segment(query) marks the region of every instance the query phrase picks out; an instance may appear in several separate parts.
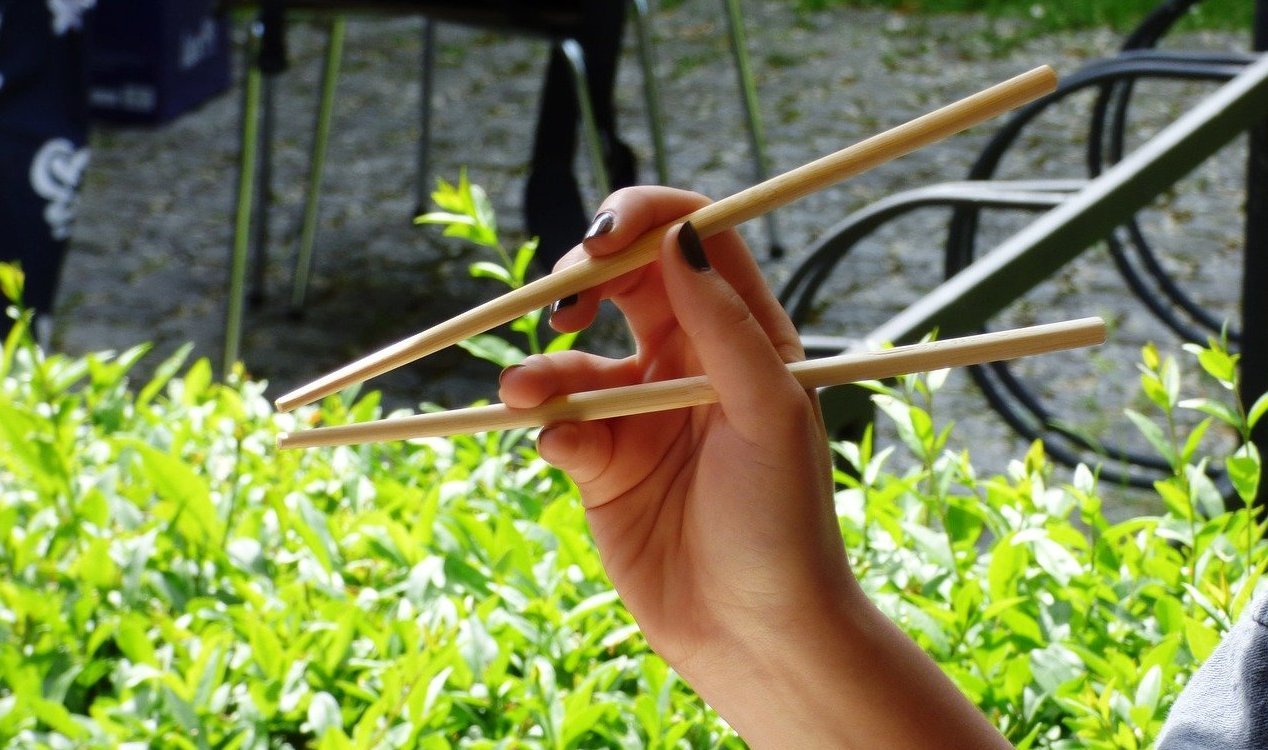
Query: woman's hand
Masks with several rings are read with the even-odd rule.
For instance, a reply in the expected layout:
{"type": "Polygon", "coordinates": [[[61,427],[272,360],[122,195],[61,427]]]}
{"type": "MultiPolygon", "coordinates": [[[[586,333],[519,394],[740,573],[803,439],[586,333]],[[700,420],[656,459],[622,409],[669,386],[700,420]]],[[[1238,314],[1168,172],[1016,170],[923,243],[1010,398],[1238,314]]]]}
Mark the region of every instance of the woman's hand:
{"type": "MultiPolygon", "coordinates": [[[[868,603],[849,570],[835,514],[828,446],[816,400],[795,381],[785,364],[804,357],[796,332],[737,233],[729,230],[702,244],[689,224],[668,231],[657,262],[564,301],[551,317],[553,327],[576,331],[590,324],[602,299],[611,299],[628,320],[637,348],[634,356],[615,361],[576,351],[529,358],[503,374],[500,396],[511,407],[532,407],[555,395],[706,373],[720,398],[714,405],[598,421],[552,425],[541,432],[538,447],[543,458],[569,473],[579,487],[593,534],[608,574],[651,645],[750,742],[782,747],[841,746],[847,740],[911,740],[901,729],[920,714],[897,714],[915,697],[926,718],[939,707],[912,694],[912,681],[949,690],[955,709],[976,716],[977,740],[994,733],[923,654],[868,603]],[[845,723],[829,718],[844,711],[845,723]]],[[[557,267],[622,250],[647,231],[684,216],[708,202],[698,195],[664,188],[625,189],[608,198],[582,246],[565,256],[557,267]]]]}
{"type": "MultiPolygon", "coordinates": [[[[827,443],[815,402],[787,371],[784,363],[803,358],[797,333],[769,290],[749,252],[733,231],[708,241],[707,270],[697,270],[679,249],[680,230],[668,233],[659,262],[585,293],[551,317],[555,327],[572,331],[590,324],[601,298],[610,298],[628,318],[638,352],[619,362],[577,352],[529,359],[504,375],[500,395],[507,405],[526,408],[557,394],[707,373],[721,400],[715,405],[615,419],[551,426],[540,437],[541,456],[568,472],[578,484],[606,570],[653,647],[675,665],[713,659],[757,638],[773,638],[791,618],[803,616],[806,603],[842,596],[850,578],[834,514],[827,443]]],[[[587,239],[584,251],[597,256],[619,251],[645,232],[706,204],[702,197],[659,187],[615,193],[603,206],[614,218],[610,232],[587,239]]],[[[577,262],[576,251],[560,263],[577,262]]]]}

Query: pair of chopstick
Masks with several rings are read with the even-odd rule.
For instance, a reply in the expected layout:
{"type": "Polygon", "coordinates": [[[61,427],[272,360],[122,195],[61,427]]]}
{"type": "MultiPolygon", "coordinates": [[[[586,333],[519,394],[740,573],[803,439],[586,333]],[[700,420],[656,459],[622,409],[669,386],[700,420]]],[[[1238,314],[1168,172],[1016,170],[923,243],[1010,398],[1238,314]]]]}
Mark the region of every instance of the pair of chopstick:
{"type": "MultiPolygon", "coordinates": [[[[650,263],[655,258],[665,234],[676,225],[689,220],[704,239],[792,201],[959,132],[1045,95],[1056,88],[1057,76],[1049,66],[1044,65],[704,207],[684,217],[647,232],[621,253],[599,258],[591,258],[540,279],[360,359],[277,398],[277,409],[288,411],[415,360],[491,328],[650,263]]],[[[702,380],[688,379],[689,385],[645,384],[632,393],[574,394],[564,404],[605,402],[609,399],[621,399],[620,414],[643,410],[636,402],[663,391],[660,409],[704,403],[713,391],[702,380]]],[[[353,442],[362,440],[350,426],[307,431],[324,435],[340,434],[353,442]]],[[[460,427],[440,434],[492,428],[462,421],[468,409],[451,417],[460,427]]],[[[533,419],[592,418],[576,416],[575,406],[557,406],[565,411],[541,415],[533,419]]],[[[295,433],[278,440],[281,447],[299,447],[312,444],[295,433]]],[[[841,378],[883,377],[901,374],[896,370],[885,375],[832,375],[827,382],[839,382],[841,378]]],[[[934,370],[957,364],[931,361],[921,366],[934,370]]],[[[424,415],[439,421],[444,415],[424,415]]],[[[497,425],[511,417],[498,416],[497,425]]],[[[585,411],[589,414],[609,413],[605,411],[585,411]]],[[[396,437],[406,437],[405,433],[389,433],[396,437]]],[[[374,439],[393,439],[385,435],[374,439]]]]}
{"type": "Polygon", "coordinates": [[[566,269],[547,276],[367,356],[277,398],[277,409],[288,411],[415,360],[491,328],[650,263],[654,259],[667,230],[689,220],[704,239],[788,203],[997,116],[1053,91],[1058,79],[1050,66],[1041,66],[975,94],[718,201],[643,235],[630,247],[615,256],[589,258],[566,269]]]}
{"type": "MultiPolygon", "coordinates": [[[[300,448],[341,445],[471,433],[546,425],[562,422],[601,419],[715,403],[719,398],[704,375],[559,396],[535,408],[515,409],[500,404],[307,430],[278,437],[278,448],[300,448]]],[[[787,367],[800,384],[807,389],[1021,357],[1104,343],[1106,326],[1100,318],[1086,318],[1068,321],[792,363],[787,367]]]]}

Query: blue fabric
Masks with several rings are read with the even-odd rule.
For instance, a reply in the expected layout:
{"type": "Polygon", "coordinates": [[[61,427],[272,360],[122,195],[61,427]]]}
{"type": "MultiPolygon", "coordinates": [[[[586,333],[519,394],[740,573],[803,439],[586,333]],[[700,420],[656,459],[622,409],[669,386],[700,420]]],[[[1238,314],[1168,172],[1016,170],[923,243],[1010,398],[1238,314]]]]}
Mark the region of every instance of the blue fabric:
{"type": "MultiPolygon", "coordinates": [[[[76,212],[79,184],[87,163],[88,111],[86,97],[86,71],[83,49],[83,25],[95,0],[0,0],[0,261],[19,261],[27,277],[24,303],[41,313],[51,312],[71,225],[76,212]]],[[[6,328],[7,320],[0,316],[0,332],[6,328]]]]}
{"type": "Polygon", "coordinates": [[[1191,680],[1173,707],[1157,743],[1158,750],[1253,750],[1268,748],[1268,591],[1258,597],[1191,680]]]}

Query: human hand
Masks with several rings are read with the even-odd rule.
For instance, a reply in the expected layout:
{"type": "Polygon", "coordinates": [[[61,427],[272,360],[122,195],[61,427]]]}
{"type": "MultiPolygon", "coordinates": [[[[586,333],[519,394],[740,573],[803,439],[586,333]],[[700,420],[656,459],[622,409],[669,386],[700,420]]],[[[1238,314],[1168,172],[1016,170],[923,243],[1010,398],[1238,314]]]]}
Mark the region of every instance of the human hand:
{"type": "MultiPolygon", "coordinates": [[[[587,292],[552,316],[552,325],[567,331],[589,325],[602,298],[610,298],[627,317],[637,347],[634,356],[615,361],[576,351],[529,359],[502,378],[501,397],[510,407],[533,407],[552,395],[706,373],[721,399],[714,405],[599,421],[554,425],[543,432],[539,444],[542,457],[570,473],[580,489],[592,531],[610,577],[653,648],[682,670],[716,658],[734,659],[736,647],[767,640],[824,598],[840,597],[850,578],[835,518],[827,443],[815,400],[788,373],[784,363],[803,358],[797,333],[770,291],[739,235],[730,231],[707,241],[708,270],[695,269],[679,248],[679,229],[667,234],[659,261],[587,292]]],[[[664,188],[642,188],[615,193],[603,206],[615,218],[611,228],[561,260],[561,265],[622,250],[645,232],[705,205],[702,197],[664,188]]]]}
{"type": "MultiPolygon", "coordinates": [[[[529,408],[558,395],[705,373],[719,396],[717,404],[606,420],[550,425],[539,436],[539,453],[577,482],[605,569],[648,641],[750,744],[777,747],[989,747],[1003,741],[920,650],[869,603],[849,570],[835,513],[828,444],[815,397],[798,384],[785,365],[804,356],[795,330],[738,234],[730,230],[701,243],[690,227],[674,227],[665,236],[658,261],[566,300],[550,319],[559,331],[579,330],[592,322],[602,299],[611,299],[629,321],[637,352],[617,361],[578,351],[531,357],[503,373],[499,394],[507,406],[529,408]]],[[[610,195],[583,245],[562,258],[555,270],[586,257],[618,253],[647,231],[673,221],[708,203],[702,196],[666,188],[642,186],[610,195]]]]}

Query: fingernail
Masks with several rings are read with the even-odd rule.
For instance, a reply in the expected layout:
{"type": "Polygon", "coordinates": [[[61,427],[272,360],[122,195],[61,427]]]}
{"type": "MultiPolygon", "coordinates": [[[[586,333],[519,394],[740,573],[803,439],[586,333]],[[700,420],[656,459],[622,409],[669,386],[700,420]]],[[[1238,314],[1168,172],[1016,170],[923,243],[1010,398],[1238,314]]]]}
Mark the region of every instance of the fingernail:
{"type": "Polygon", "coordinates": [[[521,364],[515,364],[507,367],[503,369],[499,375],[499,386],[501,385],[505,378],[511,371],[525,367],[525,365],[521,364]]]}
{"type": "Polygon", "coordinates": [[[688,221],[681,226],[677,238],[680,250],[685,261],[697,272],[709,271],[711,267],[700,238],[693,225],[688,221]]]}
{"type": "Polygon", "coordinates": [[[615,224],[615,213],[609,210],[604,210],[595,216],[591,224],[585,234],[582,241],[584,242],[609,233],[613,228],[615,224]]]}
{"type": "Polygon", "coordinates": [[[552,316],[560,310],[571,306],[575,304],[579,301],[579,294],[573,294],[556,301],[551,305],[550,314],[552,316]]]}

